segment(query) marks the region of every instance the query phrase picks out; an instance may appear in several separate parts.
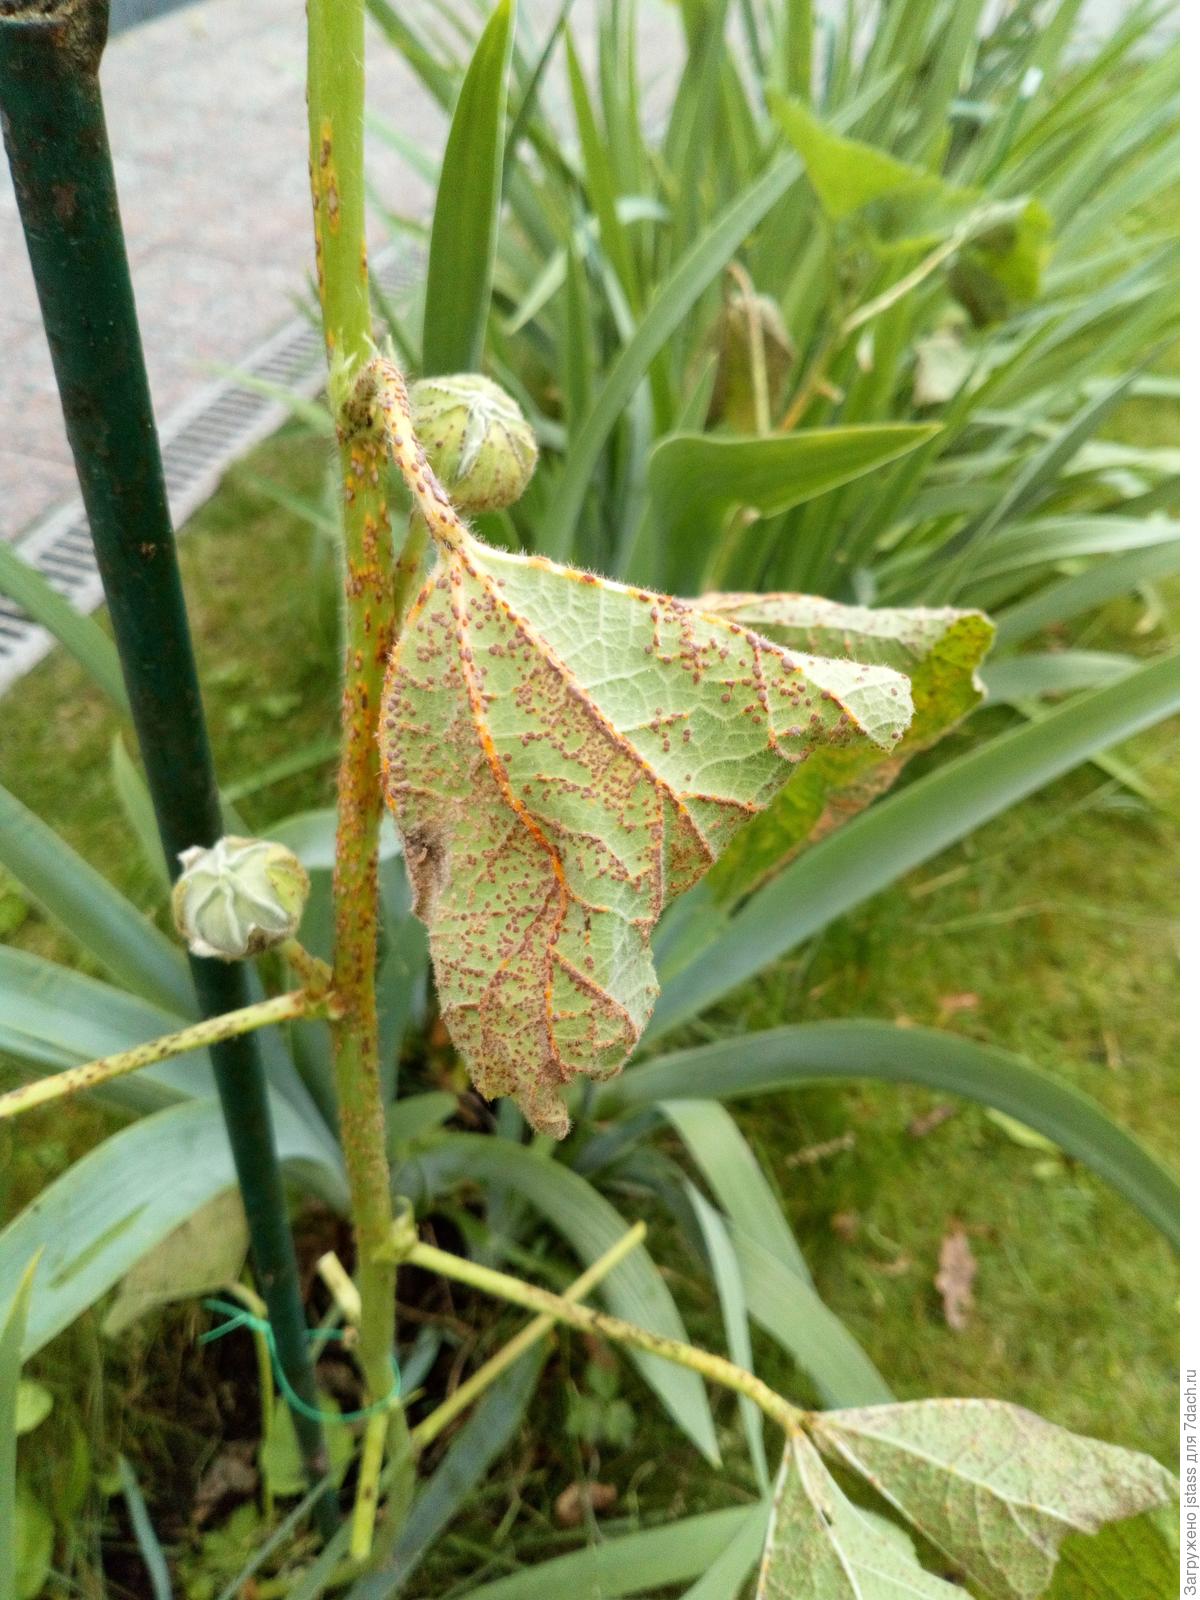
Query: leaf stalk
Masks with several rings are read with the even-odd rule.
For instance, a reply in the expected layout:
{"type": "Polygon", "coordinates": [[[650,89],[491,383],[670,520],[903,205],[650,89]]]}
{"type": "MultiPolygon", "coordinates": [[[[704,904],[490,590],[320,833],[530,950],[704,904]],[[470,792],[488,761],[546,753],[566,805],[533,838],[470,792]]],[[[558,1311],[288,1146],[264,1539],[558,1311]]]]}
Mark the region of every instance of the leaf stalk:
{"type": "Polygon", "coordinates": [[[704,1378],[749,1398],[769,1418],[789,1433],[805,1426],[807,1414],[787,1401],[756,1376],[727,1359],[684,1342],[661,1336],[621,1319],[482,1264],[465,1259],[419,1240],[411,1217],[401,1217],[394,1226],[388,1256],[533,1311],[549,1319],[662,1358],[698,1373],[704,1378]]]}
{"type": "Polygon", "coordinates": [[[303,988],[231,1011],[137,1046],[23,1085],[0,1096],[0,1121],[17,1116],[51,1102],[99,1086],[152,1065],[244,1035],[260,1028],[328,1013],[330,1004],[329,995],[313,995],[303,988]]]}

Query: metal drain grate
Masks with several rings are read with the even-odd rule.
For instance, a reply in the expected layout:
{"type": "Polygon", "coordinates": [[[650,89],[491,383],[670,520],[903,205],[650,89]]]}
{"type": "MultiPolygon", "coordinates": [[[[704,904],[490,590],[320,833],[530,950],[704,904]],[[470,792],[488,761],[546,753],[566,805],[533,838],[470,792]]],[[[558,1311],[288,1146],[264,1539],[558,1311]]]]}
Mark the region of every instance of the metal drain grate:
{"type": "MultiPolygon", "coordinates": [[[[275,431],[289,414],[284,401],[230,378],[207,386],[160,427],[164,474],[175,528],[181,529],[189,516],[213,494],[230,464],[275,431]]],[[[82,614],[95,609],[103,600],[102,584],[95,564],[89,524],[81,501],[75,500],[43,518],[18,540],[13,548],[82,614]]],[[[238,364],[247,378],[311,396],[321,391],[325,370],[323,338],[314,324],[298,316],[238,364]]],[[[17,604],[0,595],[0,695],[42,659],[54,645],[53,636],[30,620],[17,604]]],[[[378,255],[377,278],[387,293],[400,293],[417,282],[417,253],[390,247],[378,255]]]]}

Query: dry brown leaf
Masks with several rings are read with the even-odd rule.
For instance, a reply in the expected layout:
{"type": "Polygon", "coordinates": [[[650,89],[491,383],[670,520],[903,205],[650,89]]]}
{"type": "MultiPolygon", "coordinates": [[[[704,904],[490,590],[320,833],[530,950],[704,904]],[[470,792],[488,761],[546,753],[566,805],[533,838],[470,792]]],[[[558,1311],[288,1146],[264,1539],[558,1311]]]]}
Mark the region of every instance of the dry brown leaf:
{"type": "Polygon", "coordinates": [[[977,1264],[966,1233],[961,1224],[955,1224],[942,1240],[939,1255],[939,1269],[934,1283],[942,1299],[946,1324],[956,1332],[964,1331],[968,1325],[974,1304],[972,1289],[977,1270],[977,1264]]]}
{"type": "Polygon", "coordinates": [[[939,1021],[944,1021],[960,1013],[978,1010],[981,1004],[979,994],[972,992],[962,992],[940,996],[938,1001],[939,1011],[939,1021]]]}
{"type": "Polygon", "coordinates": [[[832,1230],[838,1238],[847,1243],[853,1242],[857,1238],[860,1231],[861,1220],[857,1212],[851,1211],[844,1211],[833,1214],[830,1220],[830,1225],[832,1230]]]}
{"type": "Polygon", "coordinates": [[[788,1167],[814,1165],[830,1157],[853,1149],[856,1143],[856,1136],[853,1131],[847,1131],[841,1135],[795,1152],[787,1157],[785,1163],[788,1167]]]}
{"type": "Polygon", "coordinates": [[[573,1482],[557,1496],[554,1506],[555,1517],[560,1526],[571,1528],[580,1526],[584,1521],[585,1507],[589,1505],[593,1514],[602,1515],[612,1510],[618,1500],[618,1491],[614,1484],[589,1481],[585,1483],[573,1482]]]}
{"type": "Polygon", "coordinates": [[[925,1113],[914,1117],[907,1126],[907,1132],[910,1137],[917,1139],[923,1138],[957,1114],[958,1107],[947,1104],[938,1104],[925,1113]]]}
{"type": "Polygon", "coordinates": [[[884,1262],[874,1261],[870,1262],[871,1268],[880,1275],[887,1277],[899,1277],[907,1274],[913,1266],[913,1260],[911,1256],[905,1253],[898,1256],[894,1260],[884,1262]]]}

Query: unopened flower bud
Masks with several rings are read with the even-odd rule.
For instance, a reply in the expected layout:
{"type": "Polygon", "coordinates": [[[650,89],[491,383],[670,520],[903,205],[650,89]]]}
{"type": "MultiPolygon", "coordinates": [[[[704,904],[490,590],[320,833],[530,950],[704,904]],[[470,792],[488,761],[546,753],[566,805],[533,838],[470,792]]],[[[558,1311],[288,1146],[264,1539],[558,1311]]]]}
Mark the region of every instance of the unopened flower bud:
{"type": "Polygon", "coordinates": [[[288,848],[272,841],[225,836],[210,848],[192,847],[179,855],[184,870],[173,888],[172,907],[176,926],[193,954],[231,961],[261,954],[296,933],[309,890],[309,878],[302,864],[288,848]]]}
{"type": "Polygon", "coordinates": [[[414,427],[432,468],[458,510],[470,513],[500,510],[516,502],[527,488],[539,454],[535,437],[516,402],[498,385],[482,375],[470,373],[420,380],[411,387],[410,398],[414,427]]]}

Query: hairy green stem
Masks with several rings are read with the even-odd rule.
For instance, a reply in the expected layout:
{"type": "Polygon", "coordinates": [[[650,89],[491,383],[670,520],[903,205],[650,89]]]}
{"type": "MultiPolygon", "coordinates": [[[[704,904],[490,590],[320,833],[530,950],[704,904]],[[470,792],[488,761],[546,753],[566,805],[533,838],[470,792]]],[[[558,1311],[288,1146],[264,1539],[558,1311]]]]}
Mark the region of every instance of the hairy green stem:
{"type": "Polygon", "coordinates": [[[427,1244],[417,1238],[410,1218],[397,1221],[389,1254],[398,1259],[590,1333],[652,1354],[699,1373],[703,1377],[749,1398],[768,1417],[789,1433],[803,1425],[805,1414],[774,1391],[759,1378],[725,1358],[686,1343],[661,1336],[611,1315],[582,1305],[533,1284],[427,1244]]]}
{"type": "Polygon", "coordinates": [[[314,997],[327,996],[332,984],[332,970],[326,963],[306,950],[294,936],[283,941],[278,947],[279,953],[302,981],[305,992],[314,997]]]}
{"type": "Polygon", "coordinates": [[[297,990],[211,1018],[122,1052],[101,1058],[19,1087],[0,1096],[0,1120],[16,1116],[57,1099],[88,1090],[151,1065],[249,1033],[256,1029],[320,1014],[327,1010],[327,1001],[304,990],[297,990]]]}
{"type": "MultiPolygon", "coordinates": [[[[346,639],[333,896],[335,925],[334,984],[346,1012],[334,1026],[334,1059],[342,1144],[349,1180],[362,1311],[357,1354],[373,1403],[391,1393],[396,1267],[379,1258],[392,1216],[381,1091],[375,992],[378,844],[381,800],[376,733],[383,674],[395,627],[387,501],[383,483],[384,447],[374,433],[349,430],[337,416],[343,497],[346,611],[346,639]]],[[[369,287],[366,263],[363,165],[364,31],[363,0],[308,0],[310,165],[318,284],[334,389],[372,354],[369,287]]],[[[392,1458],[402,1461],[410,1452],[402,1407],[389,1415],[392,1458]]],[[[396,1473],[393,1493],[402,1512],[411,1492],[411,1470],[396,1473]]]]}

